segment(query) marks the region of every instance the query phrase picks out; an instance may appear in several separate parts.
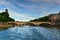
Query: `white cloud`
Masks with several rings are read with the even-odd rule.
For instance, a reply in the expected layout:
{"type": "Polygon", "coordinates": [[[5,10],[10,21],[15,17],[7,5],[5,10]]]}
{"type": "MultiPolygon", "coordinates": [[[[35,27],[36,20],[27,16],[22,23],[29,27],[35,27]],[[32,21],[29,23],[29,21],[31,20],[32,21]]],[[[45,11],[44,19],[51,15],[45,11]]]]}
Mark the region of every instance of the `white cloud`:
{"type": "Polygon", "coordinates": [[[32,5],[28,5],[16,2],[16,1],[14,2],[18,4],[17,5],[28,8],[42,8],[40,6],[32,5]]]}
{"type": "MultiPolygon", "coordinates": [[[[29,11],[33,10],[34,9],[40,9],[45,10],[45,7],[44,6],[40,6],[32,5],[28,5],[20,3],[15,0],[14,2],[20,7],[24,7],[29,9],[29,11]]],[[[2,0],[0,2],[0,4],[1,4],[5,6],[7,7],[5,8],[9,8],[10,7],[11,8],[18,9],[18,7],[14,6],[10,1],[2,0]]],[[[36,1],[37,1],[38,0],[36,0],[36,1]]]]}
{"type": "Polygon", "coordinates": [[[34,18],[28,15],[27,15],[20,13],[19,13],[15,11],[13,11],[9,9],[9,11],[10,17],[15,18],[17,20],[26,21],[30,21],[28,20],[34,19],[34,18]],[[21,18],[22,18],[22,19],[21,20],[21,18]]]}
{"type": "MultiPolygon", "coordinates": [[[[27,5],[20,3],[15,0],[14,2],[20,7],[28,8],[29,10],[30,11],[34,9],[38,9],[36,8],[40,9],[45,10],[45,7],[33,5],[27,5]]],[[[18,7],[14,6],[10,1],[2,0],[1,2],[0,0],[0,4],[4,5],[5,6],[7,7],[5,8],[11,8],[18,9],[18,7]]]]}
{"type": "Polygon", "coordinates": [[[47,7],[43,6],[45,5],[40,6],[32,5],[27,5],[19,3],[16,3],[20,6],[19,7],[23,6],[21,7],[28,8],[29,11],[32,12],[35,10],[44,10],[42,11],[46,10],[47,7]]]}
{"type": "Polygon", "coordinates": [[[26,1],[35,2],[40,2],[42,0],[28,0],[26,1]]]}
{"type": "Polygon", "coordinates": [[[6,7],[7,8],[13,8],[17,9],[17,7],[13,5],[10,1],[2,0],[0,2],[0,4],[6,7]]]}
{"type": "Polygon", "coordinates": [[[18,5],[28,8],[35,8],[37,6],[30,5],[26,5],[19,3],[18,5]]]}
{"type": "Polygon", "coordinates": [[[60,4],[60,0],[28,0],[26,1],[33,2],[43,2],[55,4],[60,4]]]}
{"type": "Polygon", "coordinates": [[[5,10],[0,10],[0,13],[4,11],[5,10]]]}
{"type": "Polygon", "coordinates": [[[0,4],[5,5],[3,6],[7,6],[11,4],[5,0],[0,0],[0,4]]]}
{"type": "Polygon", "coordinates": [[[56,4],[60,4],[60,0],[41,0],[44,2],[56,4]]]}

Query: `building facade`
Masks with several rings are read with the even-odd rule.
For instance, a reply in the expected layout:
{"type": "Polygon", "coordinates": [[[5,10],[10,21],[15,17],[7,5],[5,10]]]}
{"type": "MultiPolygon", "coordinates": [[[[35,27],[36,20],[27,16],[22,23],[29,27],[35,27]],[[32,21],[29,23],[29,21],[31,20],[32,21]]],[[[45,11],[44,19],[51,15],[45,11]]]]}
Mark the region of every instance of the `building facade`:
{"type": "Polygon", "coordinates": [[[60,22],[60,14],[51,14],[50,16],[50,20],[53,24],[54,23],[60,22]]]}

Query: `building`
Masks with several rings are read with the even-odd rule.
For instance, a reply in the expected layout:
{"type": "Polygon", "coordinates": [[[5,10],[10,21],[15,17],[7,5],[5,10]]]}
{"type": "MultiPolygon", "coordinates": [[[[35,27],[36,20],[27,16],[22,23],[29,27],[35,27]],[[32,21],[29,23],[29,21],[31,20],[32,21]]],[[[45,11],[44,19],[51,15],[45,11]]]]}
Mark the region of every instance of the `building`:
{"type": "Polygon", "coordinates": [[[56,14],[51,14],[50,16],[50,20],[53,24],[54,23],[60,22],[60,12],[56,14]]]}

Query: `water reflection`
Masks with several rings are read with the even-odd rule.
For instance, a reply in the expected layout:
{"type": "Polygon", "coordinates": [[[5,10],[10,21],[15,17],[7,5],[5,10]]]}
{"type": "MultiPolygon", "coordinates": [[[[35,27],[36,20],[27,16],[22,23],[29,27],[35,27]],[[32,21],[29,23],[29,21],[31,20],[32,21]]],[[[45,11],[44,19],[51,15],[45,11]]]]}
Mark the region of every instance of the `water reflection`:
{"type": "Polygon", "coordinates": [[[26,26],[22,27],[16,27],[10,28],[4,31],[1,31],[0,34],[0,40],[60,40],[60,30],[59,30],[56,28],[52,28],[40,27],[35,27],[26,26]]]}

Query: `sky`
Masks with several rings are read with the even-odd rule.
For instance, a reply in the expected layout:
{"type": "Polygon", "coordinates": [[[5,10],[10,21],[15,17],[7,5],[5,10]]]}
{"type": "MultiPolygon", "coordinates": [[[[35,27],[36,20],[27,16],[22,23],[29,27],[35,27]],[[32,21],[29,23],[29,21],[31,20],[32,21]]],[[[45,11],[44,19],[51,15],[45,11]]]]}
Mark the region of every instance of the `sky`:
{"type": "Polygon", "coordinates": [[[48,15],[52,13],[58,13],[60,10],[60,0],[0,0],[0,12],[2,12],[6,10],[4,9],[8,9],[8,10],[10,17],[14,18],[16,21],[27,21],[31,20],[42,17],[48,15]]]}

